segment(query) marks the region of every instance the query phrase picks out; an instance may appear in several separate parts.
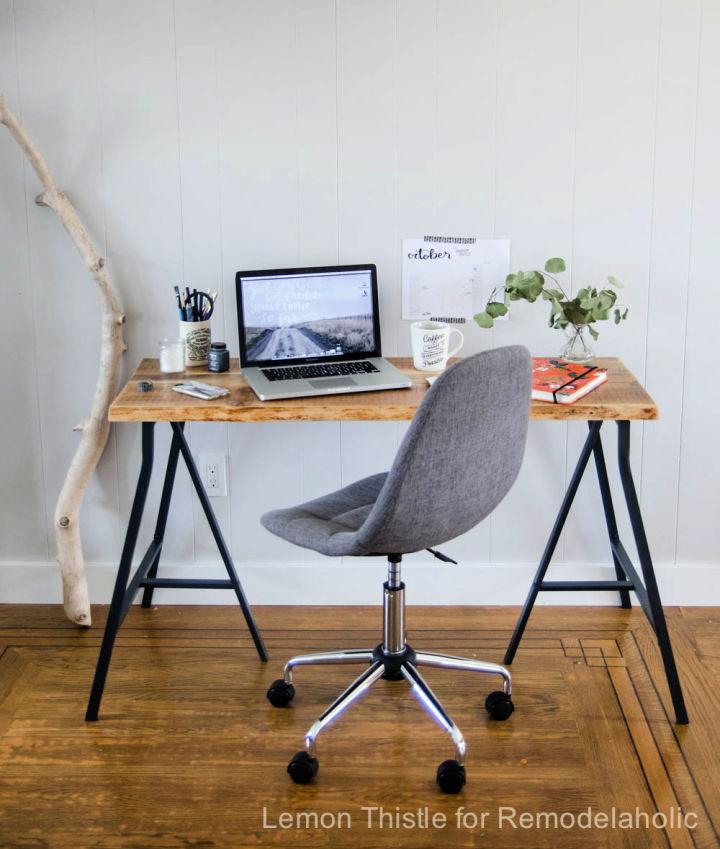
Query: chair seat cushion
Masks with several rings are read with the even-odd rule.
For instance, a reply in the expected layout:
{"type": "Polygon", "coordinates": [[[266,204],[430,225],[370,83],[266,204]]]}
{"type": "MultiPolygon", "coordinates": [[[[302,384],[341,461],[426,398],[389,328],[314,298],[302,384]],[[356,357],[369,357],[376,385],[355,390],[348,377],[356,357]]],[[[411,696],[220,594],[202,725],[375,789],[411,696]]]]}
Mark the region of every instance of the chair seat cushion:
{"type": "Polygon", "coordinates": [[[357,540],[356,532],[364,523],[385,483],[387,473],[381,473],[357,481],[337,491],[309,502],[288,508],[270,511],[261,517],[261,523],[270,532],[299,546],[307,548],[332,556],[369,554],[357,540]]]}

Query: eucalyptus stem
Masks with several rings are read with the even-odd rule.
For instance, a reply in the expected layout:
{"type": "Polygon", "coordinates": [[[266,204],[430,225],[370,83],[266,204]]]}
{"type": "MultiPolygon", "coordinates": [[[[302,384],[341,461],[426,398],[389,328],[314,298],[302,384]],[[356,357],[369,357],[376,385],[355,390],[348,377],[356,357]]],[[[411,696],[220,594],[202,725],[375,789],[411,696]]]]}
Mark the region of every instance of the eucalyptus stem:
{"type": "Polygon", "coordinates": [[[617,304],[617,289],[622,288],[622,284],[616,277],[608,276],[609,287],[599,290],[595,287],[581,288],[574,297],[569,296],[555,275],[566,270],[564,259],[556,257],[546,261],[544,270],[520,271],[507,275],[504,287],[494,286],[483,312],[474,316],[476,323],[483,328],[492,328],[496,319],[507,314],[512,301],[523,300],[533,303],[540,297],[550,303],[549,327],[563,330],[569,326],[580,328],[587,326],[594,339],[598,338],[598,331],[592,326],[595,322],[609,319],[612,309],[616,325],[627,318],[628,308],[622,310],[617,304]],[[505,288],[502,302],[496,299],[501,288],[505,288]],[[556,288],[545,288],[548,280],[552,281],[556,288]]]}

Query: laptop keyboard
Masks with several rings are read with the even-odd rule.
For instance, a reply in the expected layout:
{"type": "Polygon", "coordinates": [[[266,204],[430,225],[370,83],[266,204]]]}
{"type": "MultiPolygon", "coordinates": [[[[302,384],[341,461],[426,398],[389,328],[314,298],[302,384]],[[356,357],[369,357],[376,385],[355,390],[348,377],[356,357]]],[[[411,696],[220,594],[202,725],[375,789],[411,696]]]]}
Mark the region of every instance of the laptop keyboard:
{"type": "Polygon", "coordinates": [[[343,376],[374,373],[379,372],[378,368],[368,361],[359,361],[355,362],[346,362],[300,366],[291,366],[260,369],[269,381],[277,381],[298,379],[343,376]]]}

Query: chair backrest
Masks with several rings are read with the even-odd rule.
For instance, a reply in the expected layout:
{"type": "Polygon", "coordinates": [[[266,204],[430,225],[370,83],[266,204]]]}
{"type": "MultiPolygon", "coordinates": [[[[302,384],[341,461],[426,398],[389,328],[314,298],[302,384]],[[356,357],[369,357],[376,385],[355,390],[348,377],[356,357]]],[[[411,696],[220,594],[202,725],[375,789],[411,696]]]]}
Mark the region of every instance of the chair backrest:
{"type": "Polygon", "coordinates": [[[401,445],[383,488],[357,537],[365,549],[381,554],[403,554],[438,545],[469,530],[491,513],[509,491],[519,472],[526,442],[531,392],[531,363],[529,352],[523,346],[508,346],[468,357],[444,372],[427,392],[401,445]]]}

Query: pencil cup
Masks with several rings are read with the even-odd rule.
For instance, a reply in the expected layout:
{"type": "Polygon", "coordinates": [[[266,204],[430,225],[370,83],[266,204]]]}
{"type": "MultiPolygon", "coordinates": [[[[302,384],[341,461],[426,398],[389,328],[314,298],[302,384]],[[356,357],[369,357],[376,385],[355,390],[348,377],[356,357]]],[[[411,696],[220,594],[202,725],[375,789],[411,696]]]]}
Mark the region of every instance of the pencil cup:
{"type": "Polygon", "coordinates": [[[179,325],[180,337],[185,341],[185,367],[207,366],[211,337],[210,320],[192,322],[180,321],[179,325]]]}

